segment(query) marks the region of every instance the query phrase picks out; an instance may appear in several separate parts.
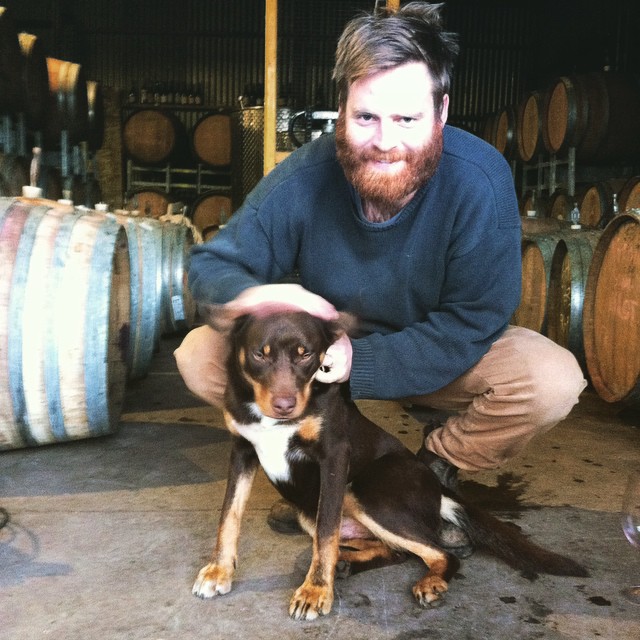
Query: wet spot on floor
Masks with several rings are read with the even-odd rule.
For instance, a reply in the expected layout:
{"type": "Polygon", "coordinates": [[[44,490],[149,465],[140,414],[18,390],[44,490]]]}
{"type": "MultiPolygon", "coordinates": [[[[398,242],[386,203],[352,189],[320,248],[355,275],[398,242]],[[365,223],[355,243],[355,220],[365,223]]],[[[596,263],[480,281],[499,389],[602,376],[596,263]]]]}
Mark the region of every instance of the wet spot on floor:
{"type": "Polygon", "coordinates": [[[511,596],[504,596],[499,598],[503,603],[508,604],[512,604],[516,602],[517,601],[515,597],[511,596]]]}
{"type": "Polygon", "coordinates": [[[611,601],[610,601],[603,597],[599,596],[594,596],[589,598],[588,597],[589,602],[598,606],[611,606],[611,601]]]}
{"type": "Polygon", "coordinates": [[[465,480],[460,483],[460,491],[463,496],[473,502],[475,506],[488,510],[506,512],[514,516],[521,514],[526,509],[539,509],[540,507],[522,505],[521,499],[529,485],[523,477],[507,471],[497,477],[497,486],[490,487],[471,480],[465,480]]]}

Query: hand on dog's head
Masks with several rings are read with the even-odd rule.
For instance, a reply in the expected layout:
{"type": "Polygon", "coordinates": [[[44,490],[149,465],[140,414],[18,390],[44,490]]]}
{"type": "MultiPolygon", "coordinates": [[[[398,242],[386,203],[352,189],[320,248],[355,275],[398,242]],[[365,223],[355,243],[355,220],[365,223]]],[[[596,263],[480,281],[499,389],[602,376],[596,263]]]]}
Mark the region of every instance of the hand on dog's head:
{"type": "MultiPolygon", "coordinates": [[[[283,311],[282,309],[272,310],[266,308],[259,314],[239,314],[232,308],[223,304],[212,304],[200,303],[198,307],[199,316],[209,326],[219,333],[229,333],[233,330],[237,330],[246,323],[250,317],[264,317],[270,315],[304,314],[308,312],[297,310],[283,311]]],[[[346,312],[340,312],[336,320],[322,320],[323,325],[333,338],[332,343],[345,334],[351,336],[357,327],[357,320],[355,316],[346,312]]]]}

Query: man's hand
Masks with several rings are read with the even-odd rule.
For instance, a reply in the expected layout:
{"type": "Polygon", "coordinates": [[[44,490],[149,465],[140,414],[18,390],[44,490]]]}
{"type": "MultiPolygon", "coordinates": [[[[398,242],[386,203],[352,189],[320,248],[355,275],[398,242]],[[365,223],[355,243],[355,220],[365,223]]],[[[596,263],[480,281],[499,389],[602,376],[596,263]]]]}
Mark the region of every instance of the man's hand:
{"type": "Polygon", "coordinates": [[[266,315],[282,311],[305,311],[324,320],[336,320],[339,315],[334,306],[322,297],[308,291],[298,284],[270,284],[247,288],[236,298],[225,305],[225,312],[230,312],[232,316],[237,317],[245,314],[260,315],[266,315]]]}
{"type": "Polygon", "coordinates": [[[352,362],[352,347],[351,342],[347,336],[343,335],[327,349],[324,359],[320,368],[316,374],[315,379],[322,383],[339,383],[344,382],[349,379],[352,362]]]}

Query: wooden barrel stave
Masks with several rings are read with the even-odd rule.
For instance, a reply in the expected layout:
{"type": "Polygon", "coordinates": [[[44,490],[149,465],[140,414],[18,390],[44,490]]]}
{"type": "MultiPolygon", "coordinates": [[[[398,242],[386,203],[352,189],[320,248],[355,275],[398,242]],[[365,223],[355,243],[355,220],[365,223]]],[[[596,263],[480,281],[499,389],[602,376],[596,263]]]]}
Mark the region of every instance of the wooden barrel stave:
{"type": "Polygon", "coordinates": [[[188,267],[191,248],[194,244],[193,231],[186,225],[167,222],[163,224],[162,247],[162,335],[168,335],[190,329],[193,325],[196,313],[196,305],[188,286],[188,267]]]}
{"type": "Polygon", "coordinates": [[[568,233],[560,239],[555,248],[550,267],[550,279],[547,306],[547,336],[556,343],[570,350],[576,357],[582,368],[586,370],[582,324],[584,292],[594,248],[600,236],[600,231],[574,231],[568,233]]]}
{"type": "Polygon", "coordinates": [[[627,212],[618,215],[607,225],[594,251],[585,292],[583,317],[585,354],[588,370],[594,387],[599,396],[608,402],[624,402],[637,403],[640,399],[640,212],[627,212]]]}
{"type": "Polygon", "coordinates": [[[550,270],[551,262],[556,245],[561,238],[561,234],[535,235],[524,236],[522,240],[522,288],[521,301],[512,318],[512,323],[516,325],[526,327],[543,334],[546,332],[547,316],[547,301],[550,279],[550,270]]]}

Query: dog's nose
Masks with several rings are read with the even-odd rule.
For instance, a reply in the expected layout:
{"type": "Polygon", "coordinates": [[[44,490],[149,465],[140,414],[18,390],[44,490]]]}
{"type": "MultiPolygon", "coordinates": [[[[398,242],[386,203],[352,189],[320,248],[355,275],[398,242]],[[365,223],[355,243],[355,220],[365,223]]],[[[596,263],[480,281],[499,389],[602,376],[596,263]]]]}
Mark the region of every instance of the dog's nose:
{"type": "Polygon", "coordinates": [[[295,396],[280,396],[273,398],[272,403],[273,409],[279,414],[285,416],[291,413],[294,409],[296,405],[296,400],[295,396]]]}

